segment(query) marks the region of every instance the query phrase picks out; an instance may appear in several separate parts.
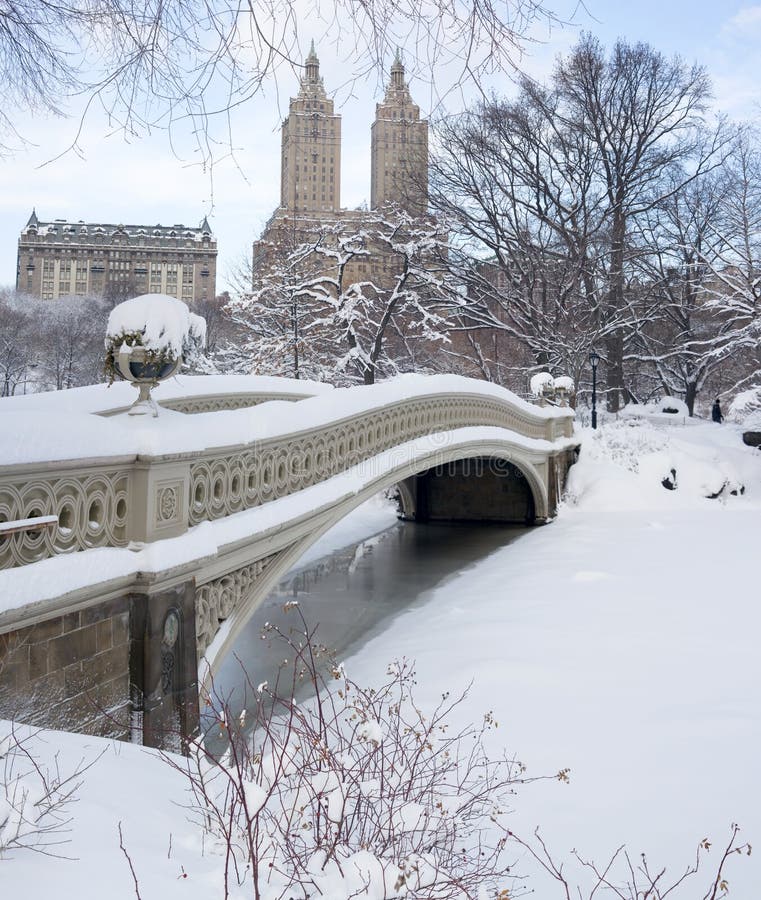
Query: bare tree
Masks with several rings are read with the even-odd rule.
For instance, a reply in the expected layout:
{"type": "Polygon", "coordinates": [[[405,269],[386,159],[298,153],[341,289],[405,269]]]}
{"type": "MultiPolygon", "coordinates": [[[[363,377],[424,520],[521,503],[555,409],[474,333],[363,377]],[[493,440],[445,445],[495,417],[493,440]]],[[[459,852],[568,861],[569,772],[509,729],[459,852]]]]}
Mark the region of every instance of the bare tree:
{"type": "Polygon", "coordinates": [[[385,680],[371,690],[357,683],[318,641],[294,602],[286,607],[296,619],[287,634],[270,625],[262,636],[281,644],[285,658],[271,684],[249,685],[250,701],[242,717],[232,717],[224,701],[215,697],[216,725],[229,747],[219,759],[208,756],[200,742],[193,744],[187,763],[170,756],[166,761],[187,776],[192,795],[192,813],[225,861],[224,897],[234,894],[243,883],[253,898],[304,898],[317,896],[450,899],[483,896],[521,896],[523,880],[511,870],[514,859],[500,826],[514,788],[529,781],[520,762],[506,757],[489,759],[483,737],[497,725],[489,712],[476,724],[458,728],[450,722],[466,696],[444,694],[435,708],[424,712],[414,700],[415,672],[408,661],[390,663],[385,680]],[[314,699],[295,700],[306,687],[314,699]]]}
{"type": "Polygon", "coordinates": [[[136,281],[134,276],[131,272],[127,278],[110,279],[106,282],[102,297],[110,309],[122,302],[137,296],[140,292],[137,287],[136,281]]]}
{"type": "Polygon", "coordinates": [[[0,396],[11,396],[18,392],[24,391],[38,362],[38,348],[33,340],[34,330],[34,322],[29,310],[24,303],[18,303],[18,297],[12,292],[4,292],[0,297],[0,317],[2,324],[0,331],[0,396]]]}
{"type": "Polygon", "coordinates": [[[678,170],[667,177],[681,186],[636,222],[643,251],[638,257],[637,266],[641,273],[641,294],[653,315],[643,315],[626,355],[627,364],[635,368],[641,380],[649,378],[651,384],[668,394],[683,398],[692,416],[697,398],[720,361],[707,351],[717,335],[729,327],[729,322],[718,319],[707,303],[708,255],[707,237],[716,226],[726,179],[724,170],[716,170],[686,184],[684,171],[678,170]]]}
{"type": "Polygon", "coordinates": [[[477,324],[505,329],[529,348],[538,366],[562,366],[570,375],[580,375],[592,343],[604,344],[611,409],[625,399],[623,362],[625,344],[654,312],[646,307],[637,262],[644,249],[635,238],[638,220],[658,208],[683,186],[721,164],[729,138],[722,128],[707,133],[704,127],[710,88],[705,74],[698,66],[688,67],[679,59],[668,60],[648,45],[617,42],[609,54],[588,34],[558,65],[547,87],[524,78],[516,101],[489,100],[477,111],[443,127],[443,151],[436,163],[434,202],[454,216],[474,252],[489,264],[475,263],[468,278],[477,324]],[[501,274],[495,286],[491,272],[501,274]]]}
{"type": "Polygon", "coordinates": [[[550,877],[558,890],[558,896],[566,899],[591,900],[598,892],[619,900],[664,900],[687,885],[698,892],[692,895],[701,900],[721,900],[729,896],[729,883],[726,872],[728,861],[738,855],[751,855],[751,844],[740,842],[738,825],[733,824],[730,829],[730,836],[726,843],[718,848],[718,858],[711,867],[706,860],[713,844],[707,837],[699,841],[692,861],[676,876],[670,874],[665,866],[654,867],[643,852],[637,859],[633,858],[624,846],[619,847],[604,863],[598,864],[574,850],[571,854],[585,876],[583,886],[565,872],[537,830],[532,840],[526,840],[510,832],[511,838],[526,850],[538,864],[541,871],[550,877]]]}
{"type": "Polygon", "coordinates": [[[226,291],[216,297],[203,299],[196,301],[192,304],[192,311],[206,320],[206,340],[205,353],[213,355],[223,346],[225,342],[233,339],[235,331],[234,326],[226,309],[231,300],[230,293],[226,291]]]}
{"type": "Polygon", "coordinates": [[[310,340],[305,331],[308,322],[314,321],[324,301],[324,292],[320,285],[321,274],[317,267],[316,248],[325,237],[321,232],[312,241],[300,242],[295,238],[291,244],[260,248],[263,255],[254,269],[245,265],[238,279],[245,287],[230,299],[225,310],[239,330],[239,337],[225,345],[215,356],[219,369],[301,378],[323,379],[332,367],[317,340],[310,340]]]}
{"type": "Polygon", "coordinates": [[[739,136],[726,168],[726,176],[722,184],[719,211],[707,234],[701,260],[707,269],[705,289],[706,303],[718,325],[705,346],[712,362],[720,364],[724,377],[722,386],[724,390],[757,384],[761,379],[761,228],[761,149],[757,130],[747,129],[739,136]]]}
{"type": "Polygon", "coordinates": [[[315,248],[328,264],[328,277],[321,278],[320,287],[324,293],[326,312],[310,325],[333,350],[337,372],[351,373],[365,384],[373,384],[377,377],[420,369],[420,358],[415,351],[423,345],[429,350],[448,341],[448,313],[456,299],[456,283],[450,276],[444,228],[433,219],[412,216],[400,209],[389,207],[370,216],[360,231],[340,240],[336,248],[329,244],[315,248]],[[359,280],[351,280],[347,275],[349,263],[358,259],[361,270],[359,280]]]}
{"type": "Polygon", "coordinates": [[[98,298],[64,297],[56,301],[45,301],[9,290],[0,299],[0,314],[3,324],[0,334],[0,373],[2,396],[9,396],[15,393],[65,389],[103,381],[104,339],[108,309],[107,302],[98,298]]]}
{"type": "Polygon", "coordinates": [[[462,249],[471,255],[460,270],[469,303],[461,310],[460,323],[485,367],[498,371],[505,366],[496,359],[496,344],[492,349],[479,341],[477,332],[505,334],[514,346],[523,346],[527,352],[525,365],[576,373],[603,327],[599,314],[604,272],[600,272],[599,235],[603,222],[599,192],[595,187],[590,148],[573,131],[560,129],[554,110],[557,100],[525,78],[517,101],[488,101],[476,111],[444,124],[441,144],[444,149],[435,162],[434,205],[445,210],[464,239],[462,249]]]}
{"type": "Polygon", "coordinates": [[[10,722],[3,722],[0,732],[0,861],[26,849],[48,856],[64,858],[63,846],[68,842],[72,813],[71,808],[86,772],[96,762],[99,756],[88,762],[82,760],[71,772],[62,772],[57,759],[50,766],[41,760],[38,734],[30,728],[10,722]]]}
{"type": "Polygon", "coordinates": [[[422,6],[413,0],[374,0],[361,4],[340,0],[328,7],[298,7],[293,0],[259,0],[242,4],[221,0],[151,0],[138,6],[125,0],[73,0],[63,5],[39,0],[15,0],[4,5],[0,20],[0,74],[2,81],[0,128],[7,141],[31,107],[59,113],[70,98],[83,97],[86,111],[98,105],[127,137],[155,128],[182,128],[195,136],[203,164],[211,162],[220,133],[211,134],[211,124],[219,119],[223,134],[232,110],[256,95],[281,66],[301,67],[299,21],[307,20],[345,59],[350,81],[380,68],[396,44],[406,44],[425,72],[439,62],[458,65],[461,77],[477,79],[482,72],[510,65],[528,28],[539,18],[551,19],[540,0],[512,0],[500,6],[463,0],[452,3],[441,0],[422,6]]]}
{"type": "MultiPolygon", "coordinates": [[[[720,163],[728,139],[720,129],[706,143],[704,124],[711,87],[704,69],[696,65],[689,66],[677,57],[669,60],[646,44],[617,41],[607,57],[599,42],[588,34],[558,66],[553,81],[562,102],[558,109],[565,125],[578,131],[589,143],[595,157],[595,174],[605,194],[607,226],[607,280],[604,306],[607,317],[618,315],[627,305],[627,266],[631,253],[630,232],[635,219],[653,209],[683,185],[720,163]],[[662,176],[680,162],[684,167],[682,184],[664,180],[662,176]]],[[[627,396],[623,369],[625,329],[615,327],[606,337],[606,354],[609,408],[615,411],[627,396]]]]}
{"type": "Polygon", "coordinates": [[[104,339],[109,308],[108,302],[100,299],[70,296],[54,301],[37,301],[35,309],[39,344],[38,382],[44,389],[61,390],[103,381],[104,339]]]}

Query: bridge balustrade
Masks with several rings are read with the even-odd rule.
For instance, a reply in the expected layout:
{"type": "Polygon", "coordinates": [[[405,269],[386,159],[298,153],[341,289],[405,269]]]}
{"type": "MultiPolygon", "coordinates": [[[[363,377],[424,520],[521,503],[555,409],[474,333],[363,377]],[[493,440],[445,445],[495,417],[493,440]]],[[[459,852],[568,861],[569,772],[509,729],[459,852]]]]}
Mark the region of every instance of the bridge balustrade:
{"type": "MultiPolygon", "coordinates": [[[[86,439],[76,435],[77,422],[90,436],[91,457],[0,466],[0,521],[15,523],[0,530],[0,568],[19,567],[54,556],[99,547],[148,547],[147,552],[107,554],[119,564],[99,563],[104,554],[86,554],[4,574],[6,598],[29,586],[0,616],[0,715],[39,725],[103,734],[176,750],[199,726],[199,678],[208,679],[257,605],[318,537],[380,488],[398,484],[405,516],[421,521],[448,519],[545,522],[554,515],[565,475],[576,451],[572,410],[543,410],[482,382],[445,377],[410,380],[407,399],[399,399],[399,385],[326,393],[290,407],[278,404],[248,414],[234,411],[261,403],[263,393],[234,388],[224,395],[166,398],[175,410],[149,426],[117,420],[72,417],[70,451],[76,454],[86,439]],[[226,524],[223,519],[318,485],[308,503],[296,498],[226,524]],[[165,554],[151,542],[179,536],[211,519],[218,523],[175,543],[165,554]],[[139,454],[145,438],[162,452],[139,454]],[[218,447],[206,446],[216,432],[218,447]],[[351,477],[328,482],[344,471],[351,477]]],[[[67,417],[37,429],[47,407],[44,399],[34,401],[29,428],[56,438],[67,417]]],[[[91,391],[89,414],[106,417],[116,411],[91,391]]],[[[301,386],[266,399],[296,400],[301,386]]],[[[5,441],[10,453],[24,445],[5,441]]]]}
{"type": "MultiPolygon", "coordinates": [[[[470,426],[498,426],[529,438],[551,441],[572,434],[572,414],[551,417],[512,402],[478,394],[436,394],[388,403],[317,427],[231,447],[207,449],[181,454],[149,456],[135,455],[0,467],[0,521],[58,515],[59,529],[0,537],[0,568],[25,565],[58,554],[105,546],[114,547],[178,536],[201,521],[217,519],[295,493],[416,438],[470,426]]],[[[171,401],[176,409],[192,413],[254,405],[250,396],[233,394],[221,397],[199,397],[171,401]]]]}

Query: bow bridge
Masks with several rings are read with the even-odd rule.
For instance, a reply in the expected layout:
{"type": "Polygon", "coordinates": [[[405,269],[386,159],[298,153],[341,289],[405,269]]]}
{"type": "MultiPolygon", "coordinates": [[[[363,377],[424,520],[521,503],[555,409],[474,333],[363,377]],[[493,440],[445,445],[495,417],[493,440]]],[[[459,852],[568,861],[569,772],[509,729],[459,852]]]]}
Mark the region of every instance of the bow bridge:
{"type": "Polygon", "coordinates": [[[166,747],[198,727],[198,671],[211,675],[255,608],[312,543],[358,505],[382,489],[397,488],[402,517],[419,521],[494,521],[542,524],[553,517],[566,473],[576,451],[572,410],[536,407],[493,385],[454,376],[406,376],[375,386],[340,389],[284,379],[183,377],[161,386],[155,396],[164,410],[156,420],[122,415],[133,398],[128,384],[0,400],[4,426],[0,449],[0,716],[71,730],[93,731],[166,747]]]}

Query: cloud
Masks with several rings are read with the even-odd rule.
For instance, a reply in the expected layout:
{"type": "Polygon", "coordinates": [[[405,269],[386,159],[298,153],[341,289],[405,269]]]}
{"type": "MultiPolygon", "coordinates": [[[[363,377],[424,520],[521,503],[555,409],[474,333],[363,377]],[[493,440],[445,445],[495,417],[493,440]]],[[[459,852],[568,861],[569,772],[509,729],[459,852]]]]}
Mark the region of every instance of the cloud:
{"type": "Polygon", "coordinates": [[[746,39],[750,39],[751,35],[749,32],[757,33],[761,31],[761,5],[755,5],[751,6],[743,7],[726,21],[722,27],[722,32],[727,35],[733,35],[737,34],[742,36],[746,39]]]}
{"type": "Polygon", "coordinates": [[[723,112],[740,119],[758,116],[758,43],[761,38],[761,4],[740,7],[731,17],[726,19],[720,28],[711,54],[707,60],[713,79],[716,104],[723,112]]]}

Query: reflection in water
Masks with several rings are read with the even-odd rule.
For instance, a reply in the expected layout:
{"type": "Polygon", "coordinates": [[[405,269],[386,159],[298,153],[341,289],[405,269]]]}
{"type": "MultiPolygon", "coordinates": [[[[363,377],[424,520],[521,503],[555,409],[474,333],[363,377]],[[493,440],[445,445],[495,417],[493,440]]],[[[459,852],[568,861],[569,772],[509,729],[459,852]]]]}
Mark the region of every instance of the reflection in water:
{"type": "Polygon", "coordinates": [[[229,700],[230,712],[236,715],[252,701],[246,697],[246,672],[251,685],[266,681],[273,685],[283,653],[283,645],[261,639],[262,628],[267,621],[287,632],[296,622],[282,609],[289,600],[297,600],[310,629],[317,627],[317,640],[337,652],[339,660],[358,652],[369,639],[393,626],[393,617],[418,602],[422,595],[526,532],[528,528],[514,526],[399,523],[386,531],[330,555],[288,575],[258,608],[223,662],[215,678],[215,695],[229,700]]]}

